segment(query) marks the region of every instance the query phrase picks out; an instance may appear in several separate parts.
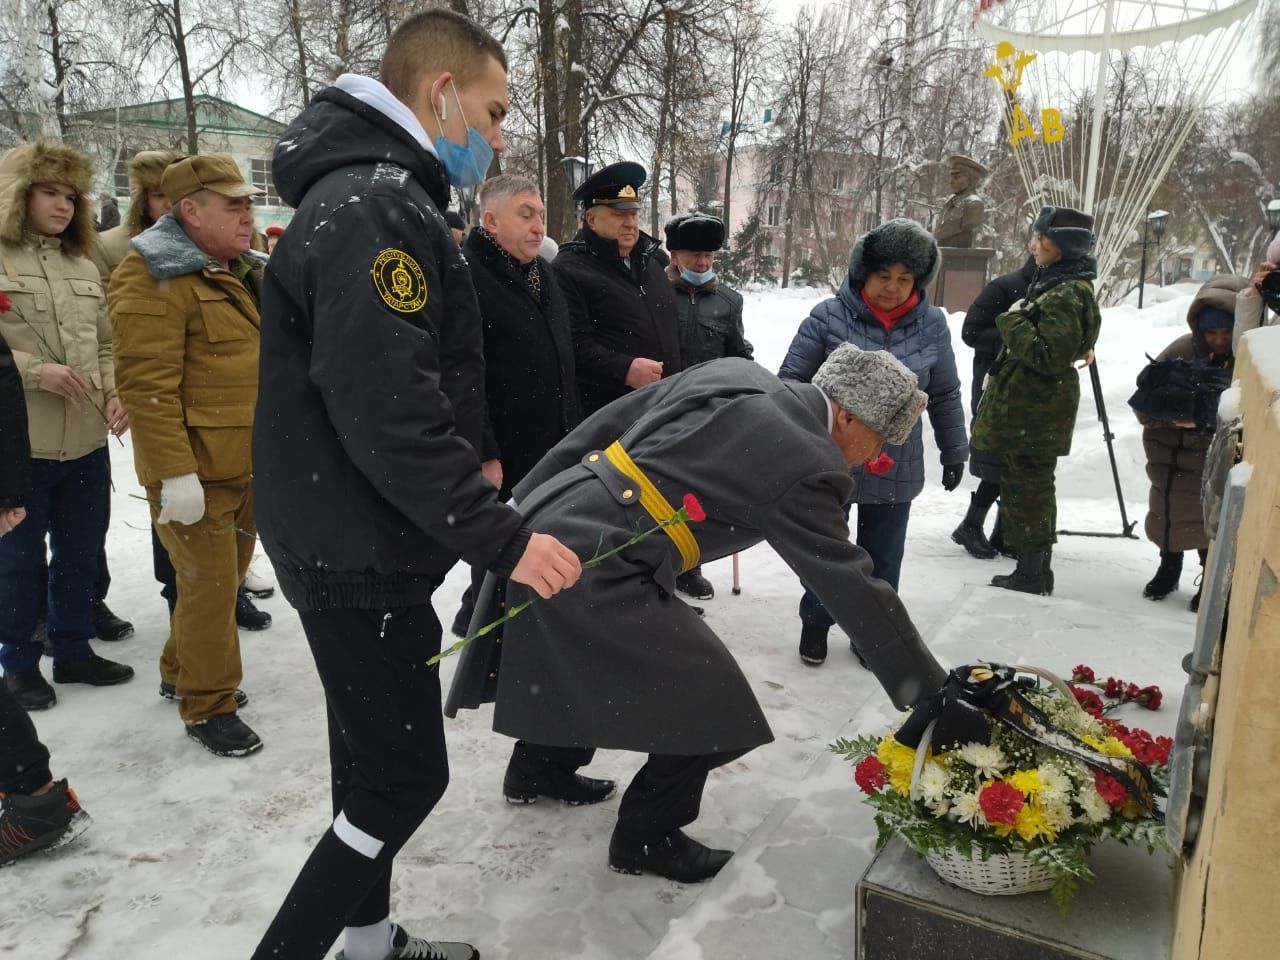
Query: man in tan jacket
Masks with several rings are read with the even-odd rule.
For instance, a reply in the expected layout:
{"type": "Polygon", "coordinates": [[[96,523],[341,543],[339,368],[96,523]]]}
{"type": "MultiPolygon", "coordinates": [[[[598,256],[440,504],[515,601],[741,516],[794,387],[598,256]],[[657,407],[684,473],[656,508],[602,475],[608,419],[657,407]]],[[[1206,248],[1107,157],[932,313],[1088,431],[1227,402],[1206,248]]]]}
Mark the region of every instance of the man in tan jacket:
{"type": "Polygon", "coordinates": [[[258,299],[265,258],[249,253],[253,229],[252,196],[261,192],[246,183],[233,159],[223,154],[184,158],[165,169],[162,186],[174,209],[131,242],[133,248],[112,275],[108,292],[119,391],[126,409],[133,415],[135,466],[151,505],[153,521],[175,568],[178,594],[170,635],[160,661],[162,692],[181,698],[181,712],[188,734],[218,756],[242,756],[260,749],[262,740],[237,716],[244,694],[237,695],[242,673],[235,614],[237,588],[244,576],[254,547],[250,446],[258,377],[259,325],[258,299]]]}

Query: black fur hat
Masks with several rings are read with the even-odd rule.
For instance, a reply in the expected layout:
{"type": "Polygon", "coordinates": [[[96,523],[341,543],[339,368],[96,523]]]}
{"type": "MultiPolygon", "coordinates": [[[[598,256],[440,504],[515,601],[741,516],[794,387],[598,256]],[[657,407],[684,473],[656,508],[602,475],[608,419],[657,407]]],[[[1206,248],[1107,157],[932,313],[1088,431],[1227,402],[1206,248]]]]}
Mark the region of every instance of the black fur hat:
{"type": "Polygon", "coordinates": [[[1088,255],[1094,246],[1095,236],[1093,232],[1094,220],[1092,216],[1072,208],[1043,206],[1033,225],[1033,230],[1049,238],[1060,251],[1064,260],[1076,259],[1088,255]]]}
{"type": "Polygon", "coordinates": [[[725,227],[723,221],[710,215],[698,212],[678,214],[665,224],[666,245],[667,251],[712,252],[717,251],[722,247],[725,236],[725,227]]]}
{"type": "Polygon", "coordinates": [[[856,291],[862,289],[869,274],[897,263],[902,263],[915,278],[916,289],[924,290],[935,277],[940,264],[940,253],[935,238],[919,224],[911,220],[900,218],[885,222],[862,236],[856,241],[851,254],[848,274],[851,286],[856,291]]]}

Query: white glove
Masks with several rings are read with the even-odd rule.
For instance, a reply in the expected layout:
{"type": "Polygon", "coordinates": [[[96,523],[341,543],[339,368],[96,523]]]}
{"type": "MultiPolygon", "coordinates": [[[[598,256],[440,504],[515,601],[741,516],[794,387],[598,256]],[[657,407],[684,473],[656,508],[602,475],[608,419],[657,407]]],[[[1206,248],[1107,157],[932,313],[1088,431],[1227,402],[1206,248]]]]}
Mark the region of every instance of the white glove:
{"type": "Polygon", "coordinates": [[[160,500],[161,510],[157,522],[162,524],[172,522],[188,525],[199,522],[205,515],[205,501],[203,487],[196,473],[190,473],[176,477],[162,480],[160,500]]]}

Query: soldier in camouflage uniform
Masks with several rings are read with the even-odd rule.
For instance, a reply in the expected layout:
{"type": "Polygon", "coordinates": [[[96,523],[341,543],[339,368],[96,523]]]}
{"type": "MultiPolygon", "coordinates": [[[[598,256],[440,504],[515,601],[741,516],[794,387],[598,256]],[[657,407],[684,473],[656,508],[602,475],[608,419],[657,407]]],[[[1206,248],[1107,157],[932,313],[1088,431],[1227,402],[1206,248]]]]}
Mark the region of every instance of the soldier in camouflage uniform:
{"type": "Polygon", "coordinates": [[[972,446],[1000,455],[1005,542],[1018,550],[1018,565],[1011,575],[993,577],[992,585],[1025,592],[1049,595],[1054,587],[1050,559],[1056,528],[1055,471],[1057,457],[1068,455],[1081,392],[1075,361],[1092,362],[1092,350],[1100,330],[1100,316],[1093,290],[1097,262],[1090,254],[1094,241],[1092,217],[1072,209],[1045,206],[1036,219],[1031,249],[1038,268],[1025,298],[995,320],[1005,346],[993,365],[974,423],[972,446]]]}

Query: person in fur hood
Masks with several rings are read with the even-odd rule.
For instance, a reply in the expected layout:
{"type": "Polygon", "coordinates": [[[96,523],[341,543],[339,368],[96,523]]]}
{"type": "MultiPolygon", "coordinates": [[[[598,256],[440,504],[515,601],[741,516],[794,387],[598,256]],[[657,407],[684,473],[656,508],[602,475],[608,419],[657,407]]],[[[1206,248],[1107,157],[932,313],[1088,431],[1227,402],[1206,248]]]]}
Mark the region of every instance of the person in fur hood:
{"type": "Polygon", "coordinates": [[[182,158],[184,154],[171,150],[150,150],[137,153],[129,164],[130,202],[123,222],[97,236],[87,255],[98,267],[103,285],[107,284],[111,274],[129,252],[131,239],[150,227],[170,210],[171,204],[161,188],[161,179],[166,168],[172,163],[182,158]]]}
{"type": "MultiPolygon", "coordinates": [[[[928,303],[926,290],[940,267],[941,255],[936,241],[919,223],[895,218],[859,237],[852,250],[847,278],[835,297],[818,304],[798,329],[778,374],[781,379],[808,382],[826,358],[846,340],[864,350],[887,351],[909,368],[928,397],[927,409],[942,463],[942,486],[950,492],[959,486],[969,452],[959,376],[944,312],[928,303]]],[[[897,590],[912,500],[921,493],[926,475],[922,425],[917,421],[905,441],[886,445],[887,459],[872,469],[860,464],[854,467],[855,488],[850,504],[857,506],[856,541],[873,559],[873,574],[897,590]]],[[[807,584],[799,607],[802,624],[799,655],[806,664],[817,665],[826,659],[828,630],[834,621],[807,584]]]]}
{"type": "Polygon", "coordinates": [[[0,294],[0,333],[9,344],[23,384],[31,446],[31,484],[26,521],[0,539],[0,659],[7,687],[26,709],[47,709],[56,703],[56,694],[40,672],[41,644],[32,637],[40,613],[47,539],[49,549],[46,621],[54,653],[53,680],[58,683],[117,684],[133,677],[133,668],[96,656],[89,642],[95,634],[93,607],[98,554],[104,533],[108,498],[107,433],[122,435],[129,423],[117,396],[103,292],[95,266],[85,256],[94,235],[91,161],[83,153],[57,142],[41,140],[11,149],[0,160],[0,294]]]}

